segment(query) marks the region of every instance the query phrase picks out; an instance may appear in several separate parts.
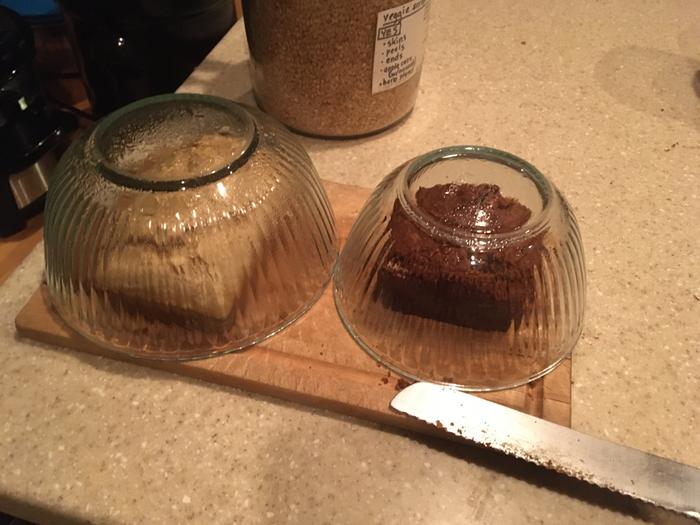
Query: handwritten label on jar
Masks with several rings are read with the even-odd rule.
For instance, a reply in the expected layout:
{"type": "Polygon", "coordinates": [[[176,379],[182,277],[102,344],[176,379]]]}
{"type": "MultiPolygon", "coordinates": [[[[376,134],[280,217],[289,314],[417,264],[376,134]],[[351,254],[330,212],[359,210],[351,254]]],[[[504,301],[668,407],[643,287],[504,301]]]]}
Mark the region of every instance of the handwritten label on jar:
{"type": "Polygon", "coordinates": [[[406,82],[420,70],[423,60],[427,32],[428,16],[430,8],[430,0],[413,0],[397,7],[381,11],[377,14],[377,26],[375,46],[372,92],[373,94],[392,89],[406,82]]]}

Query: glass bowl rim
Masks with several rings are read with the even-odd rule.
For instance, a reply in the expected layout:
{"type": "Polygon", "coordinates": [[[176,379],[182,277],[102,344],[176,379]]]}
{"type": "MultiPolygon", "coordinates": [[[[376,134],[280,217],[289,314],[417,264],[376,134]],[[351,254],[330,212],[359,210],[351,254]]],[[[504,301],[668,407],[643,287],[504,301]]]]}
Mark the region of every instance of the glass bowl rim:
{"type": "Polygon", "coordinates": [[[247,162],[259,145],[259,131],[256,122],[244,106],[222,97],[192,93],[173,93],[148,97],[131,103],[111,113],[99,122],[89,135],[87,147],[91,156],[95,159],[101,175],[111,182],[124,187],[144,191],[167,192],[179,191],[206,185],[219,180],[233,173],[247,162]],[[143,179],[125,172],[107,159],[101,149],[100,144],[107,130],[121,118],[130,113],[146,107],[162,104],[185,102],[194,101],[219,108],[235,114],[249,126],[249,141],[243,152],[231,162],[224,166],[209,173],[185,179],[165,180],[154,181],[143,179]]]}
{"type": "Polygon", "coordinates": [[[504,245],[534,237],[547,229],[556,198],[556,190],[550,181],[533,165],[521,158],[505,151],[485,146],[471,145],[457,145],[440,148],[421,155],[411,160],[400,169],[398,185],[398,199],[403,209],[412,221],[432,237],[436,237],[451,244],[473,248],[492,249],[494,245],[504,245]],[[504,165],[522,174],[534,183],[542,200],[542,208],[531,220],[527,227],[508,232],[498,233],[475,232],[448,227],[425,212],[418,206],[411,188],[411,183],[429,165],[459,157],[485,160],[504,165]]]}

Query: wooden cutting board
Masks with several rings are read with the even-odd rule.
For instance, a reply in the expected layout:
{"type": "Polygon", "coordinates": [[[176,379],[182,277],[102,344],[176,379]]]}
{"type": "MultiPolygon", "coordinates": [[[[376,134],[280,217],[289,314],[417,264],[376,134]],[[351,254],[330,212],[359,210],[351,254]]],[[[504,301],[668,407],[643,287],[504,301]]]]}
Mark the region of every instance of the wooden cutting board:
{"type": "MultiPolygon", "coordinates": [[[[211,382],[278,397],[386,424],[433,434],[442,434],[428,425],[392,411],[388,403],[401,387],[397,378],[363,352],[346,332],[336,312],[330,285],[317,304],[300,320],[265,342],[241,352],[203,360],[184,362],[169,362],[137,360],[102,349],[70,330],[55,314],[49,305],[43,288],[38,289],[16,318],[16,328],[20,336],[63,347],[122,360],[211,382]]],[[[549,375],[526,386],[487,394],[483,397],[566,426],[571,426],[571,365],[568,359],[549,375]]],[[[359,211],[369,194],[369,190],[323,181],[335,212],[339,238],[344,241],[359,211]]]]}

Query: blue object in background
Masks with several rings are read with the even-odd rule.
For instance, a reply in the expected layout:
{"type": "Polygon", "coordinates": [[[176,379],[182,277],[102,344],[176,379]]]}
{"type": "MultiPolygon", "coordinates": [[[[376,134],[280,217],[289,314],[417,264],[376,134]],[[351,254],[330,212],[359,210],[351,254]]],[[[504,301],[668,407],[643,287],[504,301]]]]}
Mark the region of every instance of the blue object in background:
{"type": "Polygon", "coordinates": [[[8,8],[16,12],[27,19],[32,24],[50,23],[60,21],[62,18],[60,9],[57,3],[53,0],[0,0],[0,5],[8,8]]]}

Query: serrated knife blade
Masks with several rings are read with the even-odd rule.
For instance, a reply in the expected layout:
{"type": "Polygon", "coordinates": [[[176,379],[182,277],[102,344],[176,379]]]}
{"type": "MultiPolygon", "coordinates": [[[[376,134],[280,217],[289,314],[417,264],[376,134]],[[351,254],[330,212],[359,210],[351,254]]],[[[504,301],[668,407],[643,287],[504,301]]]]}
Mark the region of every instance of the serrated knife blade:
{"type": "Polygon", "coordinates": [[[404,389],[392,400],[391,406],[398,411],[415,417],[460,437],[583,481],[672,511],[700,522],[700,470],[696,468],[628,447],[603,440],[447,387],[428,383],[416,383],[404,389]]]}

